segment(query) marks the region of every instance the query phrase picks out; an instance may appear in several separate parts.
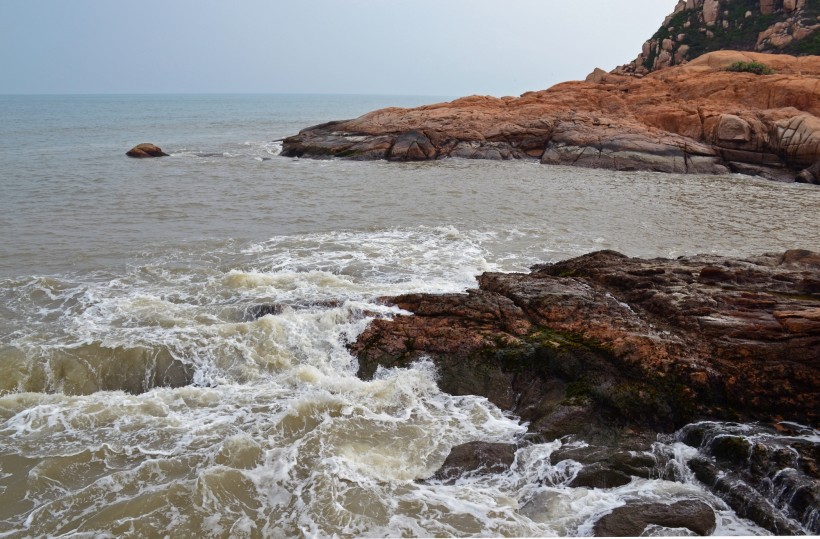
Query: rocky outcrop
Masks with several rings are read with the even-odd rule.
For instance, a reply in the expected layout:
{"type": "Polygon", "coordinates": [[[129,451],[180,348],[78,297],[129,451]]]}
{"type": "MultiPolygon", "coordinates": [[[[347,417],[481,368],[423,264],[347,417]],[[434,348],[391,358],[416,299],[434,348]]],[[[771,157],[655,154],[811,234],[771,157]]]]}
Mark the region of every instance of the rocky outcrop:
{"type": "Polygon", "coordinates": [[[679,440],[699,450],[699,455],[688,462],[688,466],[699,480],[732,507],[739,516],[750,519],[777,535],[816,534],[820,531],[820,521],[817,517],[820,506],[820,475],[817,464],[820,454],[820,445],[816,441],[816,431],[808,427],[786,423],[777,424],[775,428],[764,425],[746,425],[712,422],[701,422],[684,427],[677,435],[679,440]]]}
{"type": "Polygon", "coordinates": [[[599,436],[623,428],[671,431],[691,421],[705,418],[779,420],[784,418],[812,425],[818,421],[820,394],[820,254],[800,250],[740,260],[705,255],[675,259],[636,260],[608,250],[561,262],[535,267],[530,274],[485,273],[478,278],[479,289],[460,294],[398,296],[389,301],[415,314],[374,321],[351,348],[360,360],[360,377],[369,378],[379,366],[401,366],[427,355],[438,364],[441,388],[453,394],[479,394],[530,422],[530,429],[551,438],[572,434],[599,436]]]}
{"type": "MultiPolygon", "coordinates": [[[[533,266],[531,273],[486,273],[478,277],[479,288],[460,294],[414,294],[384,299],[414,314],[375,320],[350,347],[359,360],[359,377],[370,378],[379,367],[401,367],[426,357],[437,364],[439,387],[448,393],[481,395],[526,421],[533,440],[580,439],[587,443],[566,445],[550,455],[551,465],[570,460],[577,470],[564,485],[600,489],[616,488],[641,477],[686,480],[675,454],[652,444],[658,434],[676,431],[677,440],[698,449],[698,455],[688,463],[696,478],[744,517],[777,534],[818,533],[817,507],[820,491],[816,430],[820,407],[820,253],[795,250],[743,259],[707,255],[645,261],[607,250],[552,264],[533,266]],[[755,426],[725,421],[761,421],[755,426]]],[[[708,505],[691,512],[684,507],[631,504],[600,519],[594,532],[604,535],[639,535],[646,526],[682,527],[707,535],[714,525],[708,505]]],[[[456,448],[438,477],[447,481],[466,473],[507,470],[511,461],[511,446],[497,446],[502,459],[491,455],[494,444],[467,445],[456,448]]]]}
{"type": "Polygon", "coordinates": [[[817,2],[806,0],[680,0],[672,13],[665,19],[657,32],[643,44],[641,52],[635,60],[615,69],[613,73],[636,75],[640,76],[653,71],[684,64],[706,53],[721,50],[729,50],[796,55],[820,55],[820,7],[817,2]]]}
{"type": "Polygon", "coordinates": [[[134,147],[125,154],[128,156],[134,158],[147,158],[167,156],[170,154],[165,153],[158,147],[149,143],[143,143],[134,147]]]}
{"type": "Polygon", "coordinates": [[[800,173],[820,160],[820,58],[719,51],[683,65],[639,78],[595,72],[584,82],[562,83],[548,90],[501,98],[474,96],[414,109],[387,108],[351,120],[332,122],[309,128],[283,141],[283,156],[414,161],[453,157],[496,160],[531,159],[544,163],[622,170],[644,170],[686,173],[722,173],[733,171],[787,181],[820,182],[813,173],[800,173]],[[765,76],[727,72],[726,67],[739,60],[767,62],[777,74],[765,76]]]}

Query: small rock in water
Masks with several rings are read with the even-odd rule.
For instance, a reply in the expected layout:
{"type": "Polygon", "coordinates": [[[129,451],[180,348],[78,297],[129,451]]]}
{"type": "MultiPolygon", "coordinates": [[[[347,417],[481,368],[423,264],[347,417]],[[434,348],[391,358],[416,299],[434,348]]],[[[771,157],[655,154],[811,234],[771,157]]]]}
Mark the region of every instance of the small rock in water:
{"type": "Polygon", "coordinates": [[[511,444],[482,442],[476,441],[460,445],[452,448],[450,453],[441,467],[436,473],[434,477],[440,480],[453,480],[469,472],[491,473],[502,473],[509,470],[514,460],[515,454],[515,446],[511,444]]]}
{"type": "Polygon", "coordinates": [[[134,147],[126,153],[127,156],[135,158],[144,158],[168,156],[169,154],[163,152],[160,148],[153,144],[149,143],[142,143],[134,147]]]}

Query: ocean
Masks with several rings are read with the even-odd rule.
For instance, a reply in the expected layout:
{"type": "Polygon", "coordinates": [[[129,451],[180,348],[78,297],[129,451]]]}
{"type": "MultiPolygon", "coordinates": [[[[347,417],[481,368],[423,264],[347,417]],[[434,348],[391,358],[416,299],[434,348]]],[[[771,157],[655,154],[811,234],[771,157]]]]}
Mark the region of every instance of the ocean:
{"type": "MultiPolygon", "coordinates": [[[[603,248],[634,256],[669,257],[701,253],[743,256],[796,248],[820,250],[817,226],[820,191],[814,186],[778,183],[739,175],[701,176],[577,169],[526,162],[447,161],[403,163],[294,159],[279,156],[280,139],[312,124],[353,117],[383,106],[417,106],[446,98],[401,96],[199,95],[0,96],[0,537],[184,537],[511,536],[587,535],[598,517],[627,500],[668,501],[685,498],[703,499],[718,511],[718,535],[755,535],[767,532],[739,516],[694,480],[638,479],[614,489],[569,488],[573,465],[551,466],[549,457],[564,441],[522,445],[510,473],[465,478],[453,484],[429,480],[454,445],[476,440],[513,442],[523,440],[527,426],[480,397],[446,395],[437,388],[434,364],[422,360],[409,369],[382,369],[371,382],[356,378],[357,361],[345,349],[373,318],[397,314],[377,298],[403,293],[465,291],[483,271],[525,271],[534,263],[556,261],[603,248]],[[142,141],[158,144],[171,157],[145,160],[128,159],[124,152],[142,141]],[[274,313],[255,319],[253,310],[275,304],[274,313]]],[[[694,450],[670,438],[658,446],[684,463],[694,450]]]]}

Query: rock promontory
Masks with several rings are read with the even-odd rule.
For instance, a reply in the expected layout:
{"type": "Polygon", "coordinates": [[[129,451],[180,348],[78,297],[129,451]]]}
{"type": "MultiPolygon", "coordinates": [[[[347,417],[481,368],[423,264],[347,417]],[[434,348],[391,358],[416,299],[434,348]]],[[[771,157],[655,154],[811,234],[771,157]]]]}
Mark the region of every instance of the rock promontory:
{"type": "Polygon", "coordinates": [[[551,88],[514,97],[473,96],[413,109],[387,108],[350,120],[336,121],[308,128],[284,140],[282,155],[296,157],[367,159],[418,161],[454,157],[484,159],[532,159],[544,163],[619,170],[642,170],[684,173],[716,173],[737,172],[784,181],[820,182],[820,65],[820,56],[799,57],[747,52],[721,51],[709,53],[683,65],[657,71],[641,77],[612,74],[597,70],[587,80],[562,83],[551,88]],[[773,75],[726,71],[735,62],[759,62],[771,67],[773,75]]]}
{"type": "Polygon", "coordinates": [[[628,257],[612,251],[601,251],[557,263],[535,266],[530,273],[486,273],[478,277],[478,288],[463,294],[409,294],[386,300],[414,314],[374,321],[351,348],[360,361],[360,376],[367,378],[380,366],[404,366],[424,355],[438,364],[441,388],[453,394],[478,394],[531,422],[531,430],[555,437],[620,424],[668,432],[696,420],[790,420],[813,426],[820,418],[820,253],[794,250],[742,260],[709,255],[649,260],[628,257]]]}
{"type": "MultiPolygon", "coordinates": [[[[567,485],[588,488],[616,488],[639,478],[688,480],[672,455],[652,445],[660,433],[698,450],[685,465],[695,477],[739,514],[776,534],[820,533],[816,510],[820,503],[820,453],[815,431],[820,411],[820,253],[793,250],[743,259],[706,255],[666,259],[630,258],[612,251],[601,251],[557,263],[534,266],[530,273],[486,273],[478,277],[478,287],[463,294],[409,294],[383,300],[412,313],[373,321],[350,348],[359,360],[359,376],[368,379],[381,367],[404,367],[425,357],[436,364],[440,389],[455,395],[481,395],[526,421],[533,440],[579,440],[584,444],[568,444],[549,456],[553,465],[566,460],[581,467],[567,485]]],[[[688,528],[696,533],[710,533],[715,524],[709,507],[688,502],[667,506],[628,504],[595,523],[595,535],[639,535],[647,525],[688,528]]],[[[448,481],[461,474],[488,473],[510,467],[511,449],[501,444],[474,443],[454,448],[435,478],[448,481]]]]}

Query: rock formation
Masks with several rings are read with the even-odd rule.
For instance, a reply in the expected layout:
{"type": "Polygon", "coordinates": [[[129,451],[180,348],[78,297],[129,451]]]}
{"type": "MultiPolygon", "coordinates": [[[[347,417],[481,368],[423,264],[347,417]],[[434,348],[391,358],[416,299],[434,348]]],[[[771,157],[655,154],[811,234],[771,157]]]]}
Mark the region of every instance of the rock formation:
{"type": "MultiPolygon", "coordinates": [[[[820,253],[794,250],[740,260],[707,255],[645,261],[606,250],[553,264],[535,266],[530,273],[486,273],[478,277],[479,288],[463,294],[413,294],[384,299],[414,314],[375,320],[350,348],[359,359],[359,376],[369,379],[379,367],[402,367],[424,357],[432,359],[438,368],[440,388],[452,394],[480,394],[529,423],[530,436],[551,440],[567,436],[584,440],[590,445],[553,453],[553,464],[568,458],[585,466],[567,486],[611,489],[638,477],[679,478],[679,470],[663,471],[673,455],[653,454],[648,450],[657,433],[678,431],[679,440],[698,449],[702,455],[690,462],[696,476],[740,513],[775,533],[819,532],[820,522],[813,516],[820,498],[819,445],[795,436],[788,421],[815,426],[820,416],[820,253]],[[758,434],[746,424],[698,422],[703,420],[775,422],[776,428],[760,424],[758,434]],[[778,498],[777,507],[765,500],[778,498]]],[[[677,522],[699,533],[709,533],[709,519],[675,520],[687,512],[640,506],[615,512],[595,529],[603,534],[677,522]],[[647,515],[665,513],[655,521],[647,515]]],[[[460,470],[503,469],[511,460],[489,455],[506,451],[505,446],[479,445],[474,456],[469,445],[458,449],[437,477],[450,480],[460,470]]]]}
{"type": "Polygon", "coordinates": [[[143,143],[134,147],[125,154],[128,156],[134,158],[147,158],[167,156],[170,154],[165,153],[158,147],[150,143],[143,143]]]}
{"type": "Polygon", "coordinates": [[[441,387],[452,394],[479,394],[530,422],[532,429],[552,437],[597,428],[595,417],[605,417],[605,422],[670,431],[698,418],[786,420],[815,424],[820,416],[820,254],[795,250],[742,260],[703,255],[675,259],[636,260],[607,250],[565,261],[534,267],[530,274],[486,273],[478,278],[479,288],[464,294],[410,294],[388,300],[415,314],[374,321],[351,348],[360,360],[360,376],[370,377],[378,365],[406,365],[424,355],[434,358],[439,366],[441,387]]]}
{"type": "Polygon", "coordinates": [[[685,65],[656,72],[640,78],[594,72],[587,81],[562,83],[547,90],[500,98],[474,96],[413,109],[388,108],[372,112],[353,120],[332,122],[309,128],[284,140],[282,155],[413,161],[452,157],[494,159],[534,159],[543,163],[626,170],[702,173],[741,172],[786,181],[820,182],[812,167],[820,158],[820,58],[721,51],[705,55],[685,65]],[[772,75],[727,72],[725,68],[738,61],[764,62],[777,72],[772,75]]]}
{"type": "Polygon", "coordinates": [[[684,64],[708,52],[727,49],[743,51],[800,55],[820,55],[820,14],[820,4],[813,0],[680,0],[673,13],[668,16],[655,34],[643,44],[642,51],[634,61],[615,69],[612,73],[641,75],[671,66],[684,64]]]}

